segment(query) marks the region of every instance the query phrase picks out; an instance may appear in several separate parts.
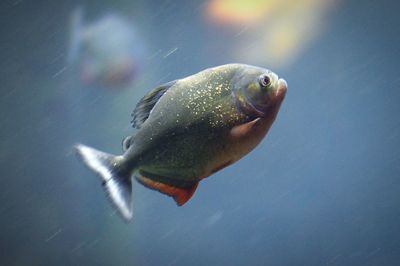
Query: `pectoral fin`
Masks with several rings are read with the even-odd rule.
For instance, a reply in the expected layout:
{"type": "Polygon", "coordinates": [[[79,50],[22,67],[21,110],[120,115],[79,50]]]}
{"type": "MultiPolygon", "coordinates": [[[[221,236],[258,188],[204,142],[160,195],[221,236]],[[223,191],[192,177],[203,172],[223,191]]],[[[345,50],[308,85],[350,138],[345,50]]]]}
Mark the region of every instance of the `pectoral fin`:
{"type": "Polygon", "coordinates": [[[235,127],[231,129],[230,136],[234,139],[238,139],[251,135],[255,130],[260,120],[260,118],[257,118],[253,120],[244,124],[236,126],[235,127]]]}
{"type": "Polygon", "coordinates": [[[186,185],[183,187],[179,187],[175,185],[164,183],[160,181],[166,178],[160,176],[156,176],[156,181],[153,174],[145,173],[142,170],[136,177],[137,181],[146,187],[160,192],[173,198],[179,207],[187,202],[191,198],[195,191],[198,185],[198,181],[193,183],[194,184],[186,185]],[[144,176],[144,174],[151,177],[151,178],[144,176]]]}

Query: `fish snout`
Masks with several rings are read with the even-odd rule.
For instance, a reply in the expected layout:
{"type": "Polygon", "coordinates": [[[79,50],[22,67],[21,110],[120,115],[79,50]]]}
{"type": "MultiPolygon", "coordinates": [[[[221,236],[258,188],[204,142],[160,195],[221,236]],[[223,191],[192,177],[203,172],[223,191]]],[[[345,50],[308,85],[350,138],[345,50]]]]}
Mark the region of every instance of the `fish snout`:
{"type": "Polygon", "coordinates": [[[286,81],[284,79],[280,78],[277,83],[275,95],[275,97],[282,100],[284,97],[287,91],[288,86],[286,81]]]}

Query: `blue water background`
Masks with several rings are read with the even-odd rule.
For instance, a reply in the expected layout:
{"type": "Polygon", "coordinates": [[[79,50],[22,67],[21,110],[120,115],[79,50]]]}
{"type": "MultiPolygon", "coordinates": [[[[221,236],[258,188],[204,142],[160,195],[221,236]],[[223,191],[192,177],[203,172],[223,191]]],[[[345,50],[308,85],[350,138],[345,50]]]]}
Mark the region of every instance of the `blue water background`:
{"type": "Polygon", "coordinates": [[[200,1],[122,1],[3,1],[0,5],[0,135],[0,265],[398,265],[400,258],[400,28],[399,1],[343,1],[326,17],[324,30],[299,55],[291,64],[273,69],[289,83],[289,91],[276,121],[266,139],[247,157],[202,182],[192,200],[183,207],[177,207],[171,199],[134,183],[134,220],[129,224],[124,223],[108,204],[97,177],[84,168],[72,152],[72,145],[81,142],[111,153],[121,153],[121,139],[131,133],[130,112],[145,92],[158,84],[186,76],[208,67],[232,62],[231,48],[238,37],[204,21],[201,10],[204,3],[200,1]],[[76,79],[76,71],[65,63],[68,40],[68,21],[72,10],[83,3],[89,17],[95,18],[110,9],[135,15],[135,22],[147,47],[146,68],[133,87],[118,91],[83,87],[76,79]]]}

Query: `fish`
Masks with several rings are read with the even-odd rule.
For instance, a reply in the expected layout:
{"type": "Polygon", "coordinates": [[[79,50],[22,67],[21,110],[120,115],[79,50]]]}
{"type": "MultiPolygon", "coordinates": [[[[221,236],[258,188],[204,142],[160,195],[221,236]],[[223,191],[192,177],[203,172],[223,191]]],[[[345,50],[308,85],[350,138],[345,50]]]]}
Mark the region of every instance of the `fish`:
{"type": "Polygon", "coordinates": [[[84,20],[84,7],[78,7],[72,13],[70,21],[70,34],[67,57],[67,63],[74,66],[77,62],[81,80],[86,85],[95,85],[113,89],[121,88],[125,87],[135,80],[142,67],[144,61],[145,47],[142,39],[131,20],[117,13],[109,13],[95,21],[89,23],[84,20]]]}
{"type": "Polygon", "coordinates": [[[287,82],[270,70],[255,66],[235,63],[209,68],[187,77],[175,80],[159,86],[147,93],[137,104],[132,114],[132,124],[136,131],[132,135],[125,138],[122,143],[124,152],[121,156],[106,153],[82,144],[76,144],[75,149],[85,165],[99,176],[108,197],[124,220],[130,221],[133,215],[132,200],[132,175],[141,184],[148,188],[158,191],[173,198],[178,206],[185,204],[195,192],[200,181],[237,161],[256,147],[267,133],[276,117],[287,92],[287,82]]]}
{"type": "Polygon", "coordinates": [[[266,0],[248,1],[226,0],[208,0],[205,4],[203,17],[208,21],[218,25],[218,30],[236,31],[235,40],[231,46],[233,60],[250,61],[257,64],[269,63],[271,67],[277,67],[281,68],[289,65],[295,61],[298,57],[326,28],[326,19],[327,15],[340,5],[340,1],[330,0],[299,0],[295,1],[289,0],[266,0]]]}

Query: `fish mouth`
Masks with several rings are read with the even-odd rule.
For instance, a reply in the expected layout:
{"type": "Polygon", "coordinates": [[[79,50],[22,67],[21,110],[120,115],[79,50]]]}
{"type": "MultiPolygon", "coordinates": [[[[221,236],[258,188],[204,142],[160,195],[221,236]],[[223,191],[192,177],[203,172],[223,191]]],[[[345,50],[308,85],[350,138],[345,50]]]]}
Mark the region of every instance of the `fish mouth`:
{"type": "Polygon", "coordinates": [[[288,86],[286,81],[284,79],[280,78],[277,83],[277,88],[275,93],[275,97],[282,99],[283,99],[287,91],[288,86]]]}

